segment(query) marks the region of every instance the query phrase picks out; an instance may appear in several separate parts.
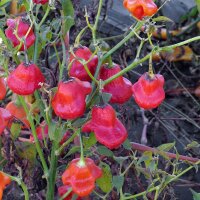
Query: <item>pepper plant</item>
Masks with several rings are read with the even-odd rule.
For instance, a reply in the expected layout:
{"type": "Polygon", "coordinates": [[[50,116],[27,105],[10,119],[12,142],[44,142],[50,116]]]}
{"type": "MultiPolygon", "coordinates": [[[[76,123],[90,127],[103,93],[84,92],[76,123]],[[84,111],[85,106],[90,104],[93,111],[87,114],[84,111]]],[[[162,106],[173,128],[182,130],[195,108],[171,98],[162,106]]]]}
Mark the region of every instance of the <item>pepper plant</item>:
{"type": "MultiPolygon", "coordinates": [[[[99,0],[99,5],[94,23],[91,23],[86,8],[85,17],[87,24],[76,37],[75,43],[70,43],[70,31],[74,23],[74,11],[72,2],[68,0],[53,1],[49,0],[5,0],[0,2],[1,14],[4,20],[1,24],[0,35],[2,39],[1,48],[1,59],[0,98],[2,102],[0,110],[0,135],[9,137],[12,141],[12,145],[25,144],[21,157],[32,163],[32,159],[26,152],[32,151],[39,163],[39,167],[43,171],[41,179],[45,180],[45,198],[49,200],[58,199],[89,199],[110,199],[115,191],[115,199],[136,199],[142,197],[147,200],[149,194],[156,200],[166,187],[171,183],[193,168],[198,168],[199,160],[191,157],[171,154],[165,151],[175,148],[174,144],[165,144],[155,149],[136,143],[131,143],[128,139],[129,133],[124,124],[119,119],[115,110],[115,105],[121,105],[133,98],[136,103],[141,109],[148,110],[154,109],[164,102],[165,96],[164,86],[165,80],[163,75],[154,73],[152,59],[156,53],[170,51],[177,47],[199,40],[199,36],[168,46],[159,46],[152,42],[152,31],[157,22],[168,20],[165,16],[156,17],[159,8],[153,0],[123,0],[124,9],[127,9],[136,21],[125,34],[124,38],[117,44],[109,49],[103,49],[101,44],[102,40],[97,33],[102,8],[104,0],[99,0]],[[112,62],[112,55],[126,43],[134,37],[140,41],[136,57],[129,65],[123,68],[117,63],[112,62]],[[151,181],[145,190],[136,194],[129,193],[126,187],[130,169],[134,169],[137,174],[142,174],[151,181]],[[149,61],[149,70],[141,76],[137,82],[133,83],[125,77],[125,74],[146,61],[149,61]],[[50,84],[49,77],[44,75],[44,65],[50,61],[58,64],[58,70],[54,85],[50,84]],[[173,170],[171,173],[158,168],[159,160],[162,156],[173,170]],[[91,33],[91,49],[84,45],[83,37],[89,29],[91,33]],[[147,42],[151,47],[151,51],[142,58],[141,51],[147,42]],[[116,164],[117,169],[113,174],[112,166],[109,166],[109,159],[116,164]],[[178,167],[183,161],[187,161],[188,167],[182,170],[178,167]],[[50,55],[45,56],[45,62],[42,61],[46,48],[50,49],[50,55]],[[141,38],[140,34],[146,26],[146,38],[141,38]],[[126,155],[117,153],[119,148],[125,149],[126,155]],[[26,132],[26,138],[21,136],[26,132]],[[137,151],[143,152],[142,156],[137,151]],[[59,162],[62,157],[64,162],[59,162]],[[103,161],[106,156],[107,162],[103,161]]],[[[17,182],[23,190],[25,199],[28,200],[30,197],[22,169],[18,166],[19,174],[11,174],[0,171],[0,200],[6,186],[10,184],[11,180],[17,182]]],[[[38,165],[33,161],[32,166],[38,165]]],[[[3,162],[2,168],[7,163],[3,162]]]]}

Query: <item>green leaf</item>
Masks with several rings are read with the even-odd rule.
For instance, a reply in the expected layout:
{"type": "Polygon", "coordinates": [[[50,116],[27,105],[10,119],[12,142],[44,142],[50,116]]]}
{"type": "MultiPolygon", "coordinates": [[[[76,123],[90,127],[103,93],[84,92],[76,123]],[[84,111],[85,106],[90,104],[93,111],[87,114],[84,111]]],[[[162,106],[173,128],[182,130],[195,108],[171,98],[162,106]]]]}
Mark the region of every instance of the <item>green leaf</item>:
{"type": "Polygon", "coordinates": [[[123,143],[123,147],[127,150],[131,150],[132,146],[130,141],[128,140],[130,139],[125,139],[127,140],[123,143]]]}
{"type": "Polygon", "coordinates": [[[0,38],[2,38],[3,42],[6,46],[8,46],[8,42],[6,37],[2,29],[0,29],[0,38]]]}
{"type": "Polygon", "coordinates": [[[12,0],[1,0],[0,5],[0,7],[6,4],[12,0]]]}
{"type": "Polygon", "coordinates": [[[190,189],[190,191],[191,191],[193,196],[193,200],[200,200],[200,193],[195,192],[194,190],[190,189]]]}
{"type": "Polygon", "coordinates": [[[104,146],[98,146],[97,151],[100,155],[104,155],[109,157],[113,157],[113,152],[106,147],[104,146]]]}
{"type": "Polygon", "coordinates": [[[128,156],[122,157],[117,157],[113,156],[113,159],[120,164],[123,164],[124,161],[130,158],[128,156]]]}
{"type": "Polygon", "coordinates": [[[197,142],[195,141],[193,141],[184,148],[187,150],[189,150],[195,148],[199,148],[200,146],[200,144],[197,142]]]}
{"type": "Polygon", "coordinates": [[[35,162],[36,158],[37,151],[36,150],[35,144],[33,144],[29,142],[15,142],[15,146],[18,154],[20,158],[28,160],[32,167],[33,167],[35,162]]]}
{"type": "Polygon", "coordinates": [[[112,186],[112,175],[110,167],[105,163],[101,162],[100,168],[101,167],[103,173],[101,177],[102,178],[97,179],[97,184],[103,192],[108,193],[110,190],[111,192],[112,186]]]}
{"type": "Polygon", "coordinates": [[[89,138],[87,137],[83,137],[83,143],[85,148],[88,149],[90,148],[97,143],[96,137],[95,137],[94,133],[90,133],[89,138]]]}
{"type": "Polygon", "coordinates": [[[195,0],[195,1],[197,5],[198,11],[200,14],[200,0],[195,0]]]}
{"type": "Polygon", "coordinates": [[[157,22],[173,22],[171,19],[165,16],[160,16],[152,19],[154,20],[152,21],[157,22]]]}
{"type": "Polygon", "coordinates": [[[102,98],[104,103],[108,103],[110,100],[112,96],[112,94],[104,92],[102,94],[102,98]]]}
{"type": "Polygon", "coordinates": [[[55,140],[56,137],[55,134],[57,126],[56,122],[53,122],[49,124],[48,133],[49,137],[51,141],[55,140]]]}
{"type": "Polygon", "coordinates": [[[61,0],[62,5],[63,15],[62,17],[64,17],[63,20],[63,33],[65,37],[66,34],[74,24],[74,10],[73,5],[71,1],[72,0],[61,0]]]}
{"type": "Polygon", "coordinates": [[[12,140],[16,140],[18,137],[21,131],[21,124],[17,123],[12,123],[11,130],[10,128],[11,134],[11,136],[12,140]]]}
{"type": "Polygon", "coordinates": [[[80,152],[80,146],[75,146],[73,147],[72,147],[68,153],[67,153],[65,157],[69,156],[78,152],[80,152]]]}
{"type": "Polygon", "coordinates": [[[148,151],[147,151],[143,153],[142,158],[141,156],[137,163],[137,164],[141,164],[139,163],[144,162],[147,168],[149,166],[152,160],[152,152],[148,151]]]}
{"type": "Polygon", "coordinates": [[[86,120],[88,119],[84,118],[80,118],[78,119],[73,123],[73,127],[78,128],[80,128],[85,122],[86,124],[86,120]]]}
{"type": "Polygon", "coordinates": [[[168,143],[161,145],[158,147],[157,148],[158,150],[163,151],[168,151],[172,149],[175,145],[175,142],[171,143],[168,143]]]}
{"type": "Polygon", "coordinates": [[[112,181],[113,187],[114,187],[119,191],[122,187],[124,183],[124,176],[113,176],[113,180],[112,181]]]}

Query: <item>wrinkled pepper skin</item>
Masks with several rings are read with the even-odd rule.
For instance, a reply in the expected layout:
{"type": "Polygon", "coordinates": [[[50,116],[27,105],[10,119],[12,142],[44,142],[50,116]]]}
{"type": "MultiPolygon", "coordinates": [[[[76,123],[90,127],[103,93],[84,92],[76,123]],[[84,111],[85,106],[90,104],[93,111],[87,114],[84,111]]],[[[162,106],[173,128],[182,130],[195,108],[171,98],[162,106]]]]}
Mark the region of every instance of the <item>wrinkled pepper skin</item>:
{"type": "Polygon", "coordinates": [[[95,135],[98,142],[104,145],[110,149],[115,149],[119,147],[126,139],[128,135],[126,130],[122,123],[121,123],[119,119],[117,119],[115,111],[110,105],[106,105],[102,107],[100,106],[94,106],[92,109],[92,119],[85,124],[83,125],[82,130],[84,132],[94,132],[95,135]]]}
{"type": "Polygon", "coordinates": [[[52,105],[53,109],[57,116],[61,117],[63,119],[70,120],[75,119],[82,116],[84,114],[86,107],[85,97],[92,91],[91,85],[90,83],[85,81],[81,81],[77,78],[73,78],[68,81],[63,83],[64,82],[59,83],[57,92],[56,93],[52,100],[52,105]]]}
{"type": "Polygon", "coordinates": [[[3,100],[5,98],[6,94],[6,86],[4,78],[0,78],[0,100],[3,100]]]}
{"type": "Polygon", "coordinates": [[[69,185],[72,187],[72,191],[78,195],[78,196],[83,197],[87,196],[92,192],[95,187],[95,181],[102,176],[102,170],[96,165],[92,159],[88,158],[85,159],[85,165],[81,165],[79,164],[80,158],[78,158],[73,160],[72,160],[68,167],[65,171],[62,176],[62,181],[64,185],[69,185]]]}
{"type": "Polygon", "coordinates": [[[33,3],[38,4],[42,4],[43,5],[49,2],[49,0],[33,0],[33,3]]]}
{"type": "MultiPolygon", "coordinates": [[[[76,57],[82,59],[86,61],[90,60],[87,66],[92,75],[94,75],[96,68],[96,67],[98,63],[98,57],[95,55],[91,60],[92,53],[89,48],[88,48],[84,46],[79,48],[74,52],[74,53],[76,57]]],[[[91,79],[85,70],[84,66],[77,60],[74,60],[69,71],[69,75],[72,77],[75,77],[83,81],[91,81],[91,79]]],[[[73,55],[71,53],[70,58],[70,62],[74,59],[75,59],[73,55]]]]}
{"type": "MultiPolygon", "coordinates": [[[[122,104],[129,100],[132,95],[132,85],[130,81],[122,76],[121,76],[104,86],[103,91],[104,92],[106,92],[112,94],[112,96],[110,100],[110,103],[115,103],[122,104]]],[[[121,71],[120,66],[115,64],[112,68],[108,68],[106,65],[102,66],[99,78],[103,80],[105,80],[116,74],[121,71]]]]}
{"type": "Polygon", "coordinates": [[[3,195],[3,191],[7,185],[8,185],[12,182],[11,181],[10,177],[9,177],[2,172],[0,170],[0,200],[2,200],[3,195]]]}
{"type": "Polygon", "coordinates": [[[23,107],[15,104],[16,103],[12,101],[8,103],[6,107],[6,111],[7,109],[11,114],[14,117],[22,122],[23,122],[24,126],[21,128],[30,128],[30,125],[28,119],[27,121],[27,116],[25,111],[23,107]]]}
{"type": "MultiPolygon", "coordinates": [[[[48,126],[44,120],[38,127],[37,125],[36,131],[38,139],[38,140],[42,140],[41,141],[45,138],[48,137],[48,126]]],[[[30,141],[33,142],[34,140],[34,138],[31,134],[30,136],[30,141]]]]}
{"type": "Polygon", "coordinates": [[[8,125],[10,119],[11,121],[12,117],[11,113],[7,110],[3,108],[0,108],[0,136],[3,132],[4,130],[8,125]]]}
{"type": "Polygon", "coordinates": [[[139,79],[132,87],[133,95],[133,99],[134,97],[135,101],[139,106],[140,107],[144,109],[152,109],[157,107],[162,103],[165,98],[165,93],[163,88],[164,84],[165,81],[163,76],[159,74],[155,74],[153,78],[150,78],[148,74],[149,73],[144,73],[139,79]]]}
{"type": "Polygon", "coordinates": [[[135,17],[140,20],[147,16],[149,17],[153,15],[158,11],[158,7],[157,6],[153,1],[154,0],[124,0],[123,4],[126,9],[135,17]]]}
{"type": "MultiPolygon", "coordinates": [[[[58,189],[59,196],[61,197],[68,192],[68,191],[71,187],[68,185],[63,185],[65,186],[60,186],[58,189]]],[[[63,199],[65,200],[72,200],[72,199],[74,192],[71,192],[68,196],[63,199]]],[[[79,197],[77,198],[75,199],[77,200],[81,200],[81,198],[79,197]]]]}
{"type": "Polygon", "coordinates": [[[42,73],[38,67],[34,64],[29,64],[27,65],[23,63],[21,63],[9,76],[7,82],[9,88],[15,93],[19,95],[28,95],[33,94],[35,90],[39,89],[41,87],[39,83],[44,83],[45,79],[42,73]]]}
{"type": "MultiPolygon", "coordinates": [[[[8,28],[5,31],[5,33],[7,37],[12,43],[14,47],[19,46],[20,44],[20,42],[14,33],[15,31],[17,32],[17,36],[21,39],[25,37],[28,31],[30,32],[28,34],[25,40],[26,42],[27,49],[33,45],[35,41],[35,37],[32,27],[29,31],[30,25],[29,24],[26,20],[21,17],[18,17],[14,19],[9,19],[7,20],[7,24],[8,28]]],[[[19,50],[20,51],[24,51],[24,44],[22,44],[19,50]]]]}

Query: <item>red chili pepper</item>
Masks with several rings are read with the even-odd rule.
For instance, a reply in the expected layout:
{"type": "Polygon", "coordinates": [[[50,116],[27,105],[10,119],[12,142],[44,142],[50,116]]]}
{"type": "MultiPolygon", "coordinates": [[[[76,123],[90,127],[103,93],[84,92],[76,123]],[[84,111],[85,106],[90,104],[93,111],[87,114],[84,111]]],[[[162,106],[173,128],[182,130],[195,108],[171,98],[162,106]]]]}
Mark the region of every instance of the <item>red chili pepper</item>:
{"type": "MultiPolygon", "coordinates": [[[[90,60],[87,65],[88,68],[92,75],[94,75],[96,68],[96,67],[98,63],[98,58],[99,57],[95,56],[91,59],[92,55],[92,53],[89,48],[88,48],[84,46],[77,49],[74,54],[75,54],[76,57],[81,59],[85,61],[86,61],[90,60]]],[[[70,57],[70,63],[74,58],[75,60],[73,62],[69,71],[69,75],[72,77],[75,77],[83,81],[91,81],[91,79],[87,73],[83,65],[71,54],[70,57]]]]}
{"type": "Polygon", "coordinates": [[[29,128],[30,126],[28,119],[27,121],[27,116],[25,111],[23,107],[20,105],[16,105],[16,103],[12,101],[11,102],[7,104],[6,108],[11,114],[13,116],[17,119],[24,123],[26,125],[21,128],[29,128]]]}
{"type": "Polygon", "coordinates": [[[49,2],[49,0],[33,0],[33,3],[38,4],[42,4],[43,5],[49,2]]]}
{"type": "Polygon", "coordinates": [[[0,78],[0,100],[3,100],[5,98],[6,94],[6,86],[4,78],[0,78]]]}
{"type": "MultiPolygon", "coordinates": [[[[60,186],[58,189],[59,196],[61,197],[68,192],[69,189],[71,188],[70,185],[63,185],[65,186],[60,186]]],[[[72,192],[65,198],[63,199],[65,200],[72,200],[74,193],[72,192]]],[[[81,197],[77,197],[79,198],[76,198],[76,200],[81,200],[81,197]]]]}
{"type": "Polygon", "coordinates": [[[124,0],[123,4],[124,6],[132,15],[138,19],[142,20],[144,17],[149,16],[149,17],[153,15],[158,11],[158,7],[157,6],[153,1],[154,0],[124,0]]]}
{"type": "Polygon", "coordinates": [[[33,94],[35,90],[40,88],[41,87],[39,83],[42,83],[46,80],[45,79],[43,75],[39,68],[34,64],[30,64],[26,65],[25,63],[21,63],[9,76],[7,82],[9,88],[15,93],[19,95],[28,95],[33,94]]]}
{"type": "Polygon", "coordinates": [[[151,77],[147,74],[149,73],[146,73],[142,75],[136,83],[132,86],[133,96],[136,102],[141,108],[148,109],[152,109],[158,107],[162,102],[165,98],[165,93],[163,87],[165,81],[163,76],[159,74],[155,74],[153,78],[149,78],[151,77]]]}
{"type": "Polygon", "coordinates": [[[126,140],[127,136],[127,132],[124,126],[123,125],[116,116],[115,111],[110,105],[106,105],[102,107],[98,106],[93,107],[92,112],[92,119],[85,124],[82,129],[83,132],[94,132],[94,133],[96,137],[97,141],[104,145],[110,149],[115,149],[117,148],[126,140]]]}
{"type": "Polygon", "coordinates": [[[60,118],[71,120],[79,117],[83,115],[85,111],[86,105],[85,99],[87,95],[91,92],[92,88],[89,82],[81,81],[76,78],[75,78],[63,83],[59,83],[57,92],[56,93],[52,101],[52,105],[53,109],[57,116],[62,117],[60,118]]]}
{"type": "MultiPolygon", "coordinates": [[[[18,38],[22,39],[22,38],[26,37],[25,39],[26,43],[26,47],[28,48],[34,44],[35,40],[35,36],[32,27],[31,29],[29,24],[24,18],[20,17],[18,17],[14,19],[9,19],[7,20],[7,24],[8,28],[5,31],[5,33],[7,37],[12,43],[14,47],[15,47],[21,44],[18,38]],[[17,35],[17,38],[15,34],[14,35],[15,31],[17,35]],[[30,31],[28,30],[30,29],[30,31]],[[26,35],[27,33],[27,37],[26,35]],[[29,34],[28,32],[29,31],[29,34]]],[[[24,51],[24,45],[22,42],[22,45],[19,51],[24,51]]]]}
{"type": "Polygon", "coordinates": [[[72,187],[72,191],[81,197],[87,196],[92,192],[95,187],[95,181],[102,176],[102,169],[95,165],[94,161],[92,159],[88,158],[85,159],[85,163],[80,163],[80,159],[78,158],[73,160],[65,171],[62,176],[62,180],[64,185],[69,185],[72,187]]]}
{"type": "Polygon", "coordinates": [[[9,122],[9,121],[12,117],[11,113],[7,110],[3,108],[0,108],[0,136],[2,134],[4,130],[7,126],[9,122]]]}
{"type": "MultiPolygon", "coordinates": [[[[110,103],[117,103],[122,104],[129,100],[132,95],[132,91],[131,89],[132,85],[130,81],[122,76],[120,76],[108,84],[103,88],[103,91],[108,93],[112,94],[112,96],[110,100],[110,103]]],[[[116,74],[121,71],[120,66],[115,64],[112,68],[108,68],[106,65],[102,66],[99,78],[103,80],[105,80],[116,74]]]]}
{"type": "MultiPolygon", "coordinates": [[[[48,126],[44,120],[36,129],[36,133],[37,133],[38,140],[42,140],[47,137],[48,137],[48,126]]],[[[30,141],[32,141],[33,143],[34,139],[34,138],[31,134],[30,137],[30,141]]]]}
{"type": "Polygon", "coordinates": [[[11,183],[11,181],[10,177],[9,177],[2,172],[0,170],[0,200],[2,200],[3,195],[3,191],[7,185],[11,183]]]}

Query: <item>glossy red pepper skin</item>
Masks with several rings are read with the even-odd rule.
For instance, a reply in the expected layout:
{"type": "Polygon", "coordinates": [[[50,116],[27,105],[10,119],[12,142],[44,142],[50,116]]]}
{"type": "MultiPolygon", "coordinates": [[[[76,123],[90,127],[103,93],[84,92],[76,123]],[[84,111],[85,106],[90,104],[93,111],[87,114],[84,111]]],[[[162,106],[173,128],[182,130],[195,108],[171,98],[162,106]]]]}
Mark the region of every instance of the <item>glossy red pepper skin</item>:
{"type": "MultiPolygon", "coordinates": [[[[8,27],[5,31],[5,33],[7,37],[12,43],[14,47],[20,45],[20,42],[14,33],[15,31],[17,32],[17,36],[21,39],[25,37],[28,31],[30,32],[28,34],[25,40],[26,42],[27,49],[33,45],[35,41],[35,37],[32,27],[29,31],[30,26],[29,23],[25,21],[22,17],[18,17],[14,19],[8,19],[7,21],[7,25],[8,27]]],[[[19,50],[20,51],[24,51],[24,45],[22,44],[19,50]]]]}
{"type": "Polygon", "coordinates": [[[126,9],[135,17],[140,20],[142,20],[144,17],[149,16],[149,17],[153,15],[158,11],[158,7],[157,6],[153,1],[154,0],[124,0],[123,4],[126,9]]]}
{"type": "MultiPolygon", "coordinates": [[[[44,120],[38,127],[37,125],[36,131],[38,139],[38,140],[42,140],[41,141],[45,138],[48,137],[48,126],[44,120]]],[[[34,140],[34,138],[31,134],[30,136],[30,141],[33,142],[34,140]]]]}
{"type": "Polygon", "coordinates": [[[94,161],[92,159],[88,158],[85,159],[85,165],[81,165],[79,164],[80,158],[78,158],[73,160],[65,171],[62,176],[62,181],[64,185],[69,185],[72,187],[72,191],[78,195],[78,196],[83,197],[87,196],[92,192],[95,187],[95,181],[102,176],[102,169],[95,165],[94,161]]]}
{"type": "MultiPolygon", "coordinates": [[[[70,185],[63,185],[65,186],[60,186],[58,189],[59,196],[61,197],[68,192],[69,189],[71,188],[70,185]]],[[[72,200],[72,199],[74,192],[71,192],[68,196],[63,199],[65,200],[72,200]]],[[[79,198],[76,198],[76,200],[81,200],[81,197],[77,197],[79,198]]]]}
{"type": "MultiPolygon", "coordinates": [[[[103,91],[104,92],[106,92],[112,94],[112,96],[110,100],[110,103],[115,103],[122,104],[129,100],[132,95],[132,85],[130,81],[122,76],[121,76],[104,86],[103,91]]],[[[116,64],[111,68],[108,68],[106,65],[102,66],[99,77],[100,79],[105,80],[116,74],[121,71],[120,66],[116,64]]]]}
{"type": "Polygon", "coordinates": [[[5,98],[6,94],[6,86],[4,78],[0,78],[0,100],[3,100],[5,98]]]}
{"type": "Polygon", "coordinates": [[[3,195],[3,191],[7,185],[8,185],[12,182],[11,181],[10,177],[9,177],[2,172],[0,170],[0,200],[2,200],[3,195]]]}
{"type": "Polygon", "coordinates": [[[110,149],[115,149],[119,147],[126,139],[128,135],[126,130],[122,123],[121,123],[119,119],[117,119],[115,111],[110,105],[106,105],[102,107],[98,106],[93,107],[92,112],[92,119],[85,124],[82,128],[83,133],[84,132],[94,132],[95,135],[98,142],[104,145],[110,149]]]}
{"type": "MultiPolygon", "coordinates": [[[[74,53],[76,57],[82,59],[86,61],[90,60],[87,66],[90,71],[93,76],[94,74],[96,69],[97,63],[98,65],[98,60],[97,56],[94,56],[91,60],[92,53],[89,48],[88,48],[84,46],[79,48],[74,52],[74,53]]],[[[76,60],[72,54],[70,56],[70,62],[74,59],[75,59],[72,64],[69,71],[69,75],[72,77],[75,77],[83,81],[91,81],[91,79],[85,70],[84,66],[77,60],[76,60]]]]}
{"type": "Polygon", "coordinates": [[[49,0],[34,0],[32,1],[36,4],[42,4],[43,5],[49,2],[49,0]]]}
{"type": "Polygon", "coordinates": [[[9,122],[9,120],[13,119],[12,118],[12,117],[11,113],[7,110],[3,108],[0,108],[0,136],[2,134],[4,130],[7,126],[9,122]]]}
{"type": "Polygon", "coordinates": [[[74,78],[64,83],[59,83],[57,92],[56,93],[52,100],[52,105],[53,109],[57,116],[61,117],[63,119],[71,120],[80,117],[84,114],[86,107],[85,97],[92,91],[91,85],[89,82],[81,81],[76,78],[74,78]]]}
{"type": "Polygon", "coordinates": [[[148,74],[149,73],[146,73],[142,75],[136,83],[132,86],[133,96],[136,102],[139,106],[140,107],[144,109],[152,109],[158,107],[162,102],[165,98],[165,93],[163,88],[164,84],[165,81],[163,76],[159,74],[155,74],[153,78],[150,78],[148,74]]]}
{"type": "Polygon", "coordinates": [[[41,87],[39,83],[44,83],[45,79],[42,73],[38,67],[34,64],[29,64],[27,65],[23,63],[21,63],[9,76],[7,82],[9,88],[15,93],[19,95],[28,95],[33,94],[35,90],[40,88],[41,87]]]}

